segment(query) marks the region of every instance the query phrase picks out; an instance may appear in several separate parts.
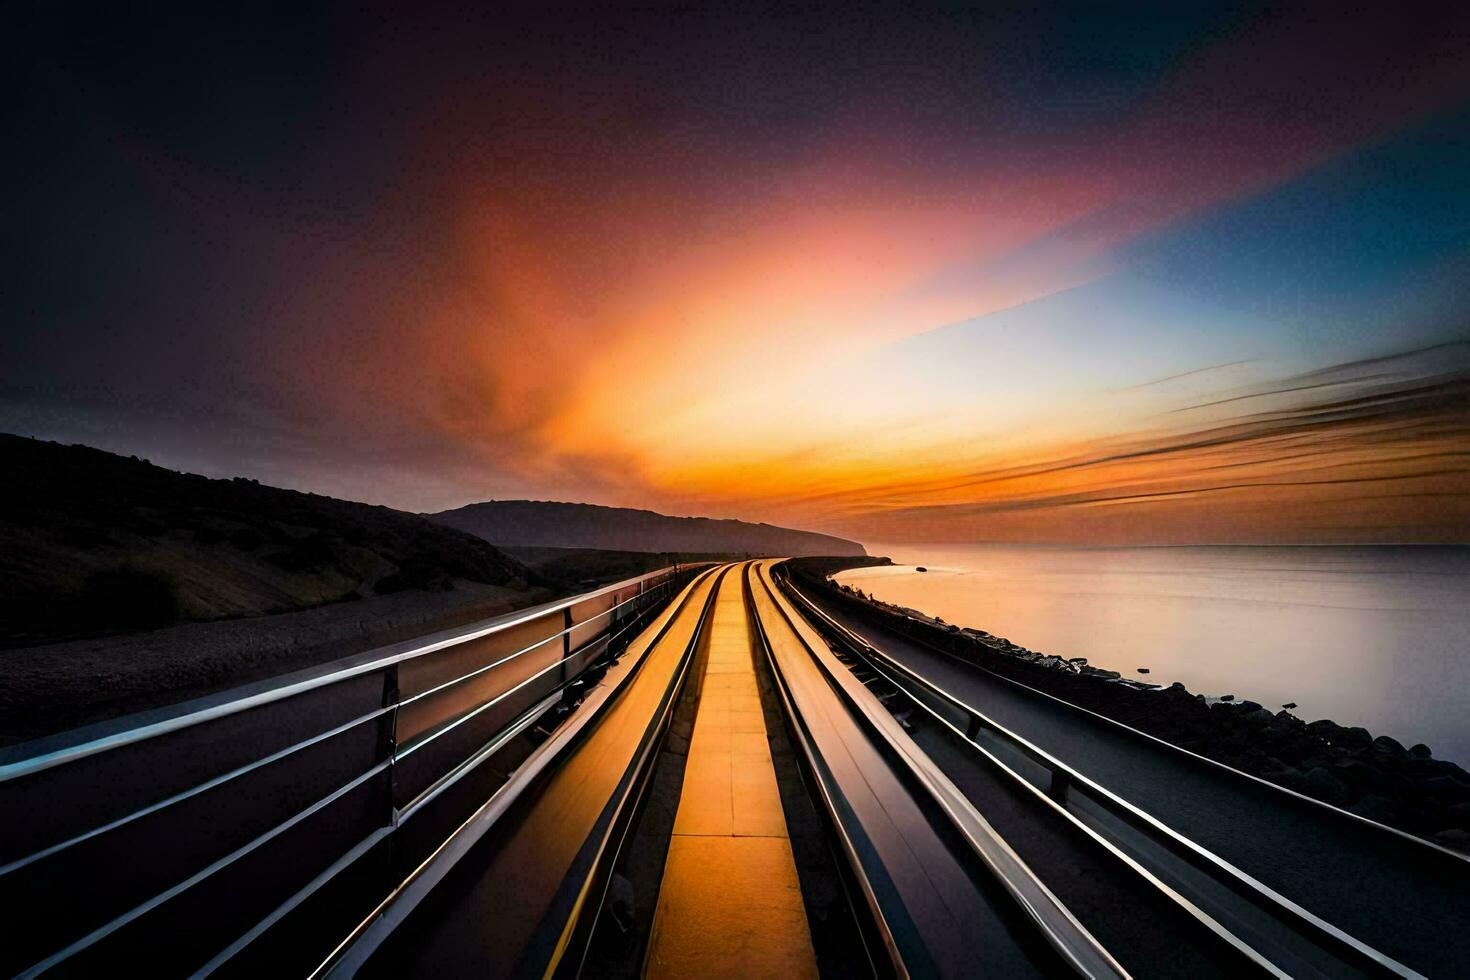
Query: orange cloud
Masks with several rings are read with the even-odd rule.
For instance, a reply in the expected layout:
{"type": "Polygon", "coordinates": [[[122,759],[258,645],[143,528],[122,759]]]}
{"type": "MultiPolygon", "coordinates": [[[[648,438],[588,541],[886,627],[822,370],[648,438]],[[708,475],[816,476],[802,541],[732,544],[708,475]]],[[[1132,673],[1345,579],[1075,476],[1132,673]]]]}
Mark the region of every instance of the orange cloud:
{"type": "MultiPolygon", "coordinates": [[[[929,132],[898,107],[879,113],[859,99],[793,144],[742,159],[709,152],[706,135],[620,124],[616,106],[599,113],[559,92],[499,94],[492,84],[444,102],[422,122],[418,148],[376,225],[338,249],[304,248],[318,282],[285,319],[299,321],[334,309],[330,364],[281,355],[270,365],[339,415],[377,409],[372,423],[422,427],[414,438],[458,448],[468,474],[488,473],[526,493],[867,527],[973,527],[976,512],[945,508],[1196,485],[1178,474],[1241,461],[1196,454],[1003,477],[1029,458],[1095,454],[1099,440],[1128,438],[1133,413],[1100,425],[1094,406],[1064,400],[1031,417],[962,392],[925,392],[923,379],[884,376],[885,344],[1062,291],[1114,270],[1118,246],[1187,215],[1276,183],[1434,107],[1465,87],[1466,64],[1431,38],[1416,72],[1384,94],[1373,52],[1345,52],[1329,25],[1271,22],[1194,57],[1122,119],[1041,148],[1003,131],[929,132]],[[951,151],[941,159],[922,151],[942,143],[951,151]]],[[[469,475],[462,496],[485,495],[469,475]]],[[[1092,498],[1068,507],[1115,507],[1092,498]]]]}

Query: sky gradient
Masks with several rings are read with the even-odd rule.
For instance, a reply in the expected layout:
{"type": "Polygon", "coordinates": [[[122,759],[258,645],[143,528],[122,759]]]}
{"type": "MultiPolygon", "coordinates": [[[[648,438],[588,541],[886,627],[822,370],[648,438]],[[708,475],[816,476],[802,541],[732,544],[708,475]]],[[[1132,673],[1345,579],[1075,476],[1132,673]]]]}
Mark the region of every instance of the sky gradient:
{"type": "Polygon", "coordinates": [[[726,17],[680,13],[537,21],[492,12],[399,16],[348,6],[308,16],[154,8],[145,13],[32,5],[8,40],[10,154],[0,429],[142,455],[162,464],[428,511],[488,498],[565,499],[787,523],[871,540],[1131,542],[1470,541],[1470,21],[1452,6],[1397,7],[1377,17],[1250,7],[1020,13],[726,17]]]}

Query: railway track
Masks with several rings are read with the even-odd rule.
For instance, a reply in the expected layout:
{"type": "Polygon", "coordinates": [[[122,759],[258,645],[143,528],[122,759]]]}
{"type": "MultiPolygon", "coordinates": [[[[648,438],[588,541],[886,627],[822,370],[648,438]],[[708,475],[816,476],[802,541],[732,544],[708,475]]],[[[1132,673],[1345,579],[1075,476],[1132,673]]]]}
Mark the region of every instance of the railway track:
{"type": "MultiPolygon", "coordinates": [[[[6,971],[28,976],[149,963],[151,975],[286,973],[322,977],[431,975],[598,976],[613,904],[606,900],[642,823],[676,709],[697,714],[713,643],[723,666],[766,675],[770,739],[790,745],[809,801],[824,831],[864,953],[855,959],[877,976],[1419,976],[1415,971],[1301,907],[853,632],[792,583],[776,559],[711,567],[678,581],[665,572],[475,629],[373,653],[353,662],[0,756],[0,795],[32,810],[6,842],[0,884],[35,930],[9,943],[6,971]],[[111,779],[120,797],[47,822],[46,815],[85,801],[111,779]],[[70,893],[84,895],[70,920],[63,911],[70,893]]],[[[691,800],[709,814],[708,775],[720,763],[718,733],[707,742],[691,800]]],[[[767,798],[762,831],[728,831],[778,837],[767,798]]],[[[660,904],[659,916],[691,914],[677,901],[660,904]]]]}
{"type": "MultiPolygon", "coordinates": [[[[647,638],[637,640],[589,698],[582,711],[542,748],[544,768],[528,759],[526,777],[512,779],[504,804],[494,800],[446,846],[322,965],[321,976],[488,973],[499,976],[598,975],[601,965],[584,957],[604,906],[601,899],[632,826],[673,706],[692,679],[690,667],[710,625],[717,591],[734,583],[744,589],[746,616],[785,707],[787,726],[805,761],[813,797],[825,814],[851,890],[873,973],[882,976],[977,975],[1122,977],[1129,974],[1015,853],[952,782],[929,760],[877,698],[841,664],[772,583],[768,561],[711,570],[692,585],[647,638]]],[[[711,970],[738,970],[739,964],[711,964],[711,970]]]]}
{"type": "Polygon", "coordinates": [[[792,736],[805,758],[814,796],[821,802],[864,904],[875,936],[869,957],[882,971],[904,976],[1042,975],[1127,976],[1120,964],[1033,873],[951,781],[917,747],[879,699],[848,670],[774,586],[770,562],[760,562],[748,569],[751,603],[766,658],[781,692],[792,736]]]}
{"type": "Polygon", "coordinates": [[[548,976],[577,975],[603,904],[603,893],[710,614],[717,588],[728,567],[703,572],[600,679],[578,712],[518,767],[507,784],[479,808],[311,973],[320,977],[432,975],[548,976]]]}

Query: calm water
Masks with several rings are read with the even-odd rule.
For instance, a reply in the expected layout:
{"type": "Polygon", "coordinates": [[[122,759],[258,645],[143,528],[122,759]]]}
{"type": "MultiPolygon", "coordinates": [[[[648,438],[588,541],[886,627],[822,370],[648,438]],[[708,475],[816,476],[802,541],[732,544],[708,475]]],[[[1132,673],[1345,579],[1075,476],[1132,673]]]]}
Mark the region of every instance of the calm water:
{"type": "Polygon", "coordinates": [[[1089,658],[1090,663],[1154,682],[1181,681],[1196,693],[1252,698],[1273,709],[1297,701],[1296,713],[1309,720],[1325,718],[1394,736],[1407,745],[1423,740],[1441,758],[1470,761],[1470,549],[1348,547],[1075,549],[1038,547],[868,544],[869,554],[889,555],[903,567],[853,570],[837,578],[883,598],[962,625],[988,630],[1036,651],[1089,658]]]}

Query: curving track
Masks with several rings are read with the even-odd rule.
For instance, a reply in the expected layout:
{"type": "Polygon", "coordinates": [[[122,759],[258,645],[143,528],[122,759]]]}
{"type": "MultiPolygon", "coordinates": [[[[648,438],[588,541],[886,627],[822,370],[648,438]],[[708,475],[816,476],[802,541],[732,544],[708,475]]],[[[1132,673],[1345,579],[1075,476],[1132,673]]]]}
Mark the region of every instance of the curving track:
{"type": "Polygon", "coordinates": [[[916,738],[951,770],[999,821],[1007,794],[995,786],[1006,783],[1043,797],[1209,915],[1278,970],[1291,976],[1458,976],[1470,969],[1470,940],[1456,924],[1470,900],[1470,864],[1463,857],[1241,774],[985,670],[982,666],[883,627],[878,620],[816,591],[808,598],[793,588],[797,600],[866,677],[914,710],[916,738]]]}
{"type": "MultiPolygon", "coordinates": [[[[210,726],[266,723],[279,716],[319,729],[324,720],[304,694],[360,691],[369,707],[343,706],[348,721],[84,835],[60,828],[60,844],[0,868],[0,883],[62,868],[121,829],[198,832],[177,807],[266,775],[295,778],[280,762],[318,752],[312,780],[364,771],[311,817],[359,785],[373,789],[362,810],[370,822],[391,802],[390,818],[247,933],[220,917],[251,921],[272,906],[249,892],[291,867],[246,859],[298,825],[280,824],[219,867],[240,892],[195,892],[214,902],[180,903],[160,925],[203,923],[171,945],[106,943],[174,897],[173,892],[39,962],[27,951],[11,959],[37,974],[121,948],[125,962],[153,960],[155,974],[271,972],[329,977],[430,975],[571,976],[603,972],[593,939],[619,923],[611,886],[626,867],[631,841],[643,823],[656,771],[683,782],[673,834],[689,838],[663,868],[664,894],[635,896],[645,916],[659,910],[642,966],[650,974],[743,975],[764,935],[766,960],[814,963],[794,895],[820,886],[794,876],[782,824],[809,801],[826,835],[873,976],[1418,976],[1417,969],[1295,901],[1207,845],[1184,832],[1176,813],[1095,759],[1115,747],[1105,726],[1014,690],[956,683],[970,667],[889,646],[889,638],[806,596],[768,559],[707,568],[674,595],[674,578],[657,578],[670,600],[633,581],[472,632],[416,645],[100,738],[78,740],[10,764],[11,787],[81,762],[164,759],[160,733],[217,751],[240,744],[210,726]],[[714,891],[697,853],[743,854],[782,852],[784,874],[762,877],[732,865],[714,891]],[[660,770],[675,709],[699,716],[687,768],[660,770]],[[807,795],[777,797],[770,769],[777,743],[796,757],[807,795]],[[766,727],[754,718],[756,674],[767,678],[766,727]],[[1034,716],[1079,733],[1060,750],[1034,716]],[[775,949],[774,933],[796,937],[794,960],[775,949]],[[335,740],[352,731],[365,736],[354,755],[335,740]]],[[[1422,882],[1440,917],[1464,912],[1463,865],[1424,868],[1407,861],[1383,874],[1422,882]]],[[[344,848],[361,828],[322,826],[301,847],[344,848]]],[[[1435,975],[1452,975],[1460,937],[1421,953],[1435,975]]],[[[36,915],[39,904],[25,913],[57,934],[83,927],[36,915]]],[[[176,834],[170,854],[189,854],[203,842],[176,834]]],[[[1211,791],[1254,799],[1215,773],[1211,791]]],[[[47,895],[83,886],[52,876],[47,895]]],[[[240,797],[219,796],[218,807],[241,806],[240,797]]]]}

